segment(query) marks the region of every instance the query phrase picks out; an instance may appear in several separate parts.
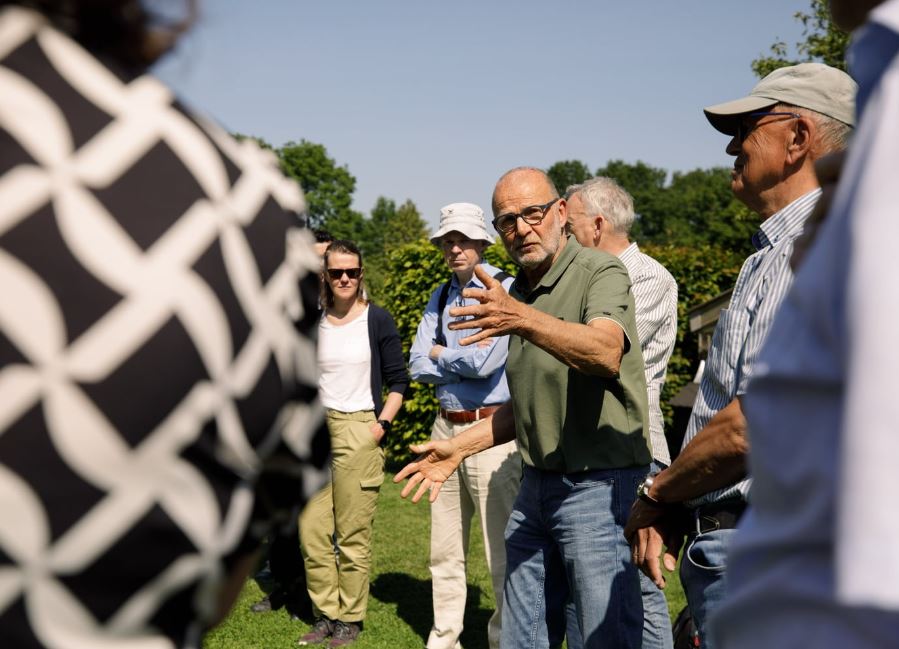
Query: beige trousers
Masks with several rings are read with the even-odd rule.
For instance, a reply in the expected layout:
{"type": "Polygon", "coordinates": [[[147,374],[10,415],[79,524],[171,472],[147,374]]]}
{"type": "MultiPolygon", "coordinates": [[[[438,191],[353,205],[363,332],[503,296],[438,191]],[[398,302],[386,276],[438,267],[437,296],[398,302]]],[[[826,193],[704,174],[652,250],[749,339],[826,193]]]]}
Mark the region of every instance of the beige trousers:
{"type": "Polygon", "coordinates": [[[364,619],[368,601],[372,529],[378,493],[384,478],[384,454],[369,429],[375,418],[373,411],[346,413],[328,410],[327,421],[332,445],[331,478],[330,484],[312,498],[300,517],[301,550],[304,558],[308,592],[316,615],[346,622],[358,622],[364,619]],[[338,550],[335,556],[334,537],[338,550]]]}
{"type": "MultiPolygon", "coordinates": [[[[427,649],[460,649],[459,637],[462,631],[467,589],[466,578],[466,560],[472,516],[476,513],[482,529],[487,565],[491,575],[496,608],[488,623],[488,639],[491,649],[499,648],[504,577],[506,562],[504,531],[520,485],[521,461],[516,442],[512,441],[469,457],[441,488],[438,498],[431,506],[431,535],[430,568],[432,579],[434,622],[427,643],[427,649]]],[[[462,432],[474,424],[454,424],[438,416],[432,428],[432,440],[447,439],[462,432]]]]}

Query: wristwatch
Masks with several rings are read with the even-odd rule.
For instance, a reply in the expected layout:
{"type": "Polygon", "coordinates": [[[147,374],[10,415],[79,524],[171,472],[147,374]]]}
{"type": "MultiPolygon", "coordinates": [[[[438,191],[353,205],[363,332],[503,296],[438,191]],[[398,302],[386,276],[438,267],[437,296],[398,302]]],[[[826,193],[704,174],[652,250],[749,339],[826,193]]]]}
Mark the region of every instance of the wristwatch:
{"type": "Polygon", "coordinates": [[[663,506],[663,503],[650,496],[649,492],[654,482],[655,474],[646,477],[637,487],[637,497],[641,500],[649,504],[656,506],[663,506]]]}
{"type": "Polygon", "coordinates": [[[381,419],[376,421],[383,430],[385,435],[389,434],[391,429],[392,424],[390,420],[381,419]]]}

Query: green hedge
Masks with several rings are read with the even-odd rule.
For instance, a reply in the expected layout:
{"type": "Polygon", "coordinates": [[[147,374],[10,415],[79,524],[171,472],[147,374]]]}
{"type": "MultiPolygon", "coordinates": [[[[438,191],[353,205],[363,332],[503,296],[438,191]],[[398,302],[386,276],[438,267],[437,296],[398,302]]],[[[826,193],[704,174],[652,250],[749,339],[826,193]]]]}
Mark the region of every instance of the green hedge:
{"type": "Polygon", "coordinates": [[[743,261],[743,254],[709,246],[685,247],[646,245],[641,247],[641,251],[653,257],[668,269],[678,283],[678,327],[675,348],[669,361],[666,382],[662,392],[661,401],[667,427],[671,422],[672,408],[667,403],[684,385],[692,381],[699,364],[697,337],[689,332],[687,313],[689,309],[709,300],[724,291],[733,287],[743,261]]]}
{"type": "MultiPolygon", "coordinates": [[[[715,296],[733,285],[742,261],[741,254],[706,246],[696,248],[647,245],[641,249],[667,267],[678,282],[679,290],[677,343],[669,363],[668,378],[663,393],[663,406],[668,423],[672,412],[666,402],[685,384],[691,381],[698,365],[696,337],[689,333],[686,314],[688,309],[715,296]]],[[[426,240],[405,245],[391,252],[387,259],[384,282],[379,293],[379,303],[391,313],[396,321],[407,357],[419,323],[432,291],[449,278],[449,271],[439,250],[426,240]]],[[[438,405],[431,385],[413,382],[403,409],[396,422],[386,449],[389,459],[395,463],[409,459],[408,444],[428,439],[432,423],[437,414],[438,405]]],[[[486,249],[485,258],[488,262],[513,274],[517,271],[500,243],[486,249]]]]}

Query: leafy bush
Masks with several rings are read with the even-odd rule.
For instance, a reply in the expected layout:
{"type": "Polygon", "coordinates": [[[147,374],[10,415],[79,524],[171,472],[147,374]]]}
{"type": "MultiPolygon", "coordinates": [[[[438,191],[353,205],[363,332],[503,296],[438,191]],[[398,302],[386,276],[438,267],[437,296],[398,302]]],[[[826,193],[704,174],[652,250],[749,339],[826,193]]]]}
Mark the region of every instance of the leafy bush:
{"type": "Polygon", "coordinates": [[[678,324],[675,348],[669,361],[666,382],[662,392],[661,402],[667,425],[671,423],[672,408],[667,403],[682,387],[693,379],[699,363],[697,337],[689,331],[687,315],[689,309],[709,300],[734,285],[744,258],[741,253],[710,246],[691,247],[648,245],[641,247],[641,251],[654,258],[667,268],[678,283],[678,324]]]}

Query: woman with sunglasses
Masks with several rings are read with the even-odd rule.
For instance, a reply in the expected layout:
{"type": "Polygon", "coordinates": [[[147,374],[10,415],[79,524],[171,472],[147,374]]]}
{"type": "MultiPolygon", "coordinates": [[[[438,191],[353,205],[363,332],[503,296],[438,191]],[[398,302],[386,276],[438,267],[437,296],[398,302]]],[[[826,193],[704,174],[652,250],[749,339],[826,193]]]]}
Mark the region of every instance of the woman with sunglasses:
{"type": "Polygon", "coordinates": [[[330,484],[310,501],[300,520],[301,540],[309,593],[316,618],[312,630],[299,639],[301,646],[320,643],[331,637],[330,647],[342,647],[354,641],[360,632],[368,600],[372,526],[379,489],[383,479],[384,454],[380,444],[400,408],[409,383],[400,338],[391,315],[368,301],[364,294],[362,254],[351,241],[334,240],[324,254],[321,301],[324,312],[320,321],[318,353],[320,398],[326,409],[332,449],[332,478],[330,484]],[[382,394],[386,385],[388,395],[382,402],[382,394]]]}

